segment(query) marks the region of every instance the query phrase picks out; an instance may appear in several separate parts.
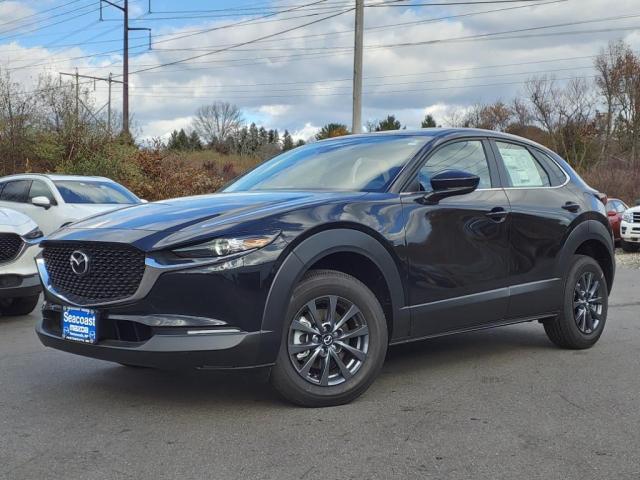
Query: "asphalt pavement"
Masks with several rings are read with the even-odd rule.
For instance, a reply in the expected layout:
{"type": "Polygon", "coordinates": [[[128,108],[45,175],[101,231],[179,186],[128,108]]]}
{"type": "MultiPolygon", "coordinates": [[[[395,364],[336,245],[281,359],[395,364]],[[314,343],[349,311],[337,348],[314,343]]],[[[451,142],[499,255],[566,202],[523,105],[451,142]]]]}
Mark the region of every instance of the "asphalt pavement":
{"type": "Polygon", "coordinates": [[[601,341],[589,351],[564,351],[549,343],[540,324],[533,323],[437,339],[392,348],[380,377],[363,397],[347,406],[322,409],[302,409],[282,402],[271,390],[263,373],[239,374],[196,372],[181,373],[129,368],[47,349],[40,344],[32,329],[37,317],[0,318],[0,478],[13,479],[390,479],[428,478],[457,479],[640,479],[640,269],[619,269],[610,303],[609,318],[601,341]]]}

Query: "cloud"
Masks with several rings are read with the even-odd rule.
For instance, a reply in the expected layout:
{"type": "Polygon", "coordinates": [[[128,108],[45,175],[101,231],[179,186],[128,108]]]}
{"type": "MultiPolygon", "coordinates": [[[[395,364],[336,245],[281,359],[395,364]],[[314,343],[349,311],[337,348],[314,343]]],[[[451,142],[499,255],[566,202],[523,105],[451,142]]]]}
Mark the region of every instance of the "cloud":
{"type": "MultiPolygon", "coordinates": [[[[20,25],[16,26],[15,22],[36,12],[35,10],[21,2],[15,1],[6,1],[4,2],[0,2],[0,35],[13,35],[20,25]]],[[[32,20],[25,18],[22,22],[27,22],[32,20]]]]}
{"type": "Polygon", "coordinates": [[[304,140],[306,142],[314,138],[315,135],[321,128],[310,123],[306,123],[303,128],[293,131],[291,134],[294,141],[300,140],[304,140]]]}
{"type": "MultiPolygon", "coordinates": [[[[592,57],[611,40],[627,38],[635,48],[640,48],[640,32],[630,30],[553,36],[447,42],[410,46],[399,46],[406,43],[453,38],[637,13],[637,0],[620,0],[614,3],[592,0],[547,2],[543,5],[498,4],[441,8],[371,8],[366,11],[364,74],[363,118],[375,120],[392,113],[407,127],[418,127],[425,113],[432,113],[440,124],[454,110],[476,103],[500,99],[508,101],[521,90],[525,81],[533,75],[547,73],[559,78],[593,75],[592,57]],[[376,28],[399,23],[404,24],[391,28],[376,28]],[[388,44],[398,45],[392,48],[376,48],[388,44]],[[449,17],[439,21],[428,20],[449,17]]],[[[314,17],[278,22],[264,22],[199,34],[193,31],[216,28],[242,19],[202,20],[177,28],[154,21],[154,50],[145,51],[145,38],[132,41],[131,72],[141,71],[131,76],[130,106],[144,137],[165,135],[175,128],[186,126],[199,105],[220,100],[235,103],[243,110],[248,120],[262,123],[268,128],[289,129],[295,138],[309,139],[324,123],[335,122],[351,125],[351,95],[353,16],[349,13],[268,40],[213,54],[206,53],[265,36],[318,18],[314,17]],[[155,65],[174,62],[198,55],[205,55],[187,62],[154,69],[155,65]]],[[[87,59],[63,60],[106,49],[102,47],[52,51],[40,48],[29,48],[15,43],[0,46],[0,62],[10,67],[30,65],[44,58],[51,72],[78,66],[82,73],[101,75],[121,71],[121,58],[118,54],[87,59]]],[[[638,18],[536,30],[526,33],[561,32],[635,26],[638,18]]],[[[14,70],[11,74],[25,83],[34,81],[39,69],[14,70]]],[[[99,83],[95,92],[101,102],[106,98],[106,84],[99,83]]],[[[114,88],[114,102],[120,102],[120,88],[114,88]]],[[[17,2],[0,2],[5,7],[17,2]]],[[[143,20],[135,26],[147,26],[143,20]]]]}

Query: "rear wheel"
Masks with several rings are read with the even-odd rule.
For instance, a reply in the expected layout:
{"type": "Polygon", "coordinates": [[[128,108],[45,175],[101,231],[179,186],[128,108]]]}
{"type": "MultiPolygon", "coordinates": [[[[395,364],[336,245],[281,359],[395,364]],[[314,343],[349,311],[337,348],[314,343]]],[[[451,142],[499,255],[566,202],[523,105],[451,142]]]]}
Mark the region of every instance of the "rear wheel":
{"type": "Polygon", "coordinates": [[[624,252],[631,253],[638,252],[640,249],[640,243],[636,243],[628,242],[624,240],[621,240],[621,246],[624,252]]]}
{"type": "Polygon", "coordinates": [[[36,306],[39,300],[39,295],[34,295],[36,296],[22,297],[4,300],[0,305],[0,314],[7,316],[15,316],[26,315],[32,312],[36,306]]]}
{"type": "Polygon", "coordinates": [[[382,367],[386,353],[388,337],[384,313],[374,294],[362,283],[353,277],[340,272],[328,270],[318,270],[307,273],[295,290],[290,303],[276,365],[271,372],[271,384],[286,399],[301,406],[318,407],[344,404],[361,395],[372,383],[382,367]]]}
{"type": "Polygon", "coordinates": [[[553,343],[562,348],[577,349],[589,348],[597,342],[603,331],[607,316],[608,302],[608,289],[605,277],[599,265],[593,258],[576,254],[565,280],[563,309],[558,317],[544,322],[544,327],[548,337],[553,343]]]}

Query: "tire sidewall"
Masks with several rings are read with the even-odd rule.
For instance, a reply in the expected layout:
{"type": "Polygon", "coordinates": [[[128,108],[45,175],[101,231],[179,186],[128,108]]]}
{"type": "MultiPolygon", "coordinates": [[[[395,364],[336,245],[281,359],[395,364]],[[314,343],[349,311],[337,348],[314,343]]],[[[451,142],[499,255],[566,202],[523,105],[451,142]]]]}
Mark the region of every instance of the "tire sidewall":
{"type": "Polygon", "coordinates": [[[571,268],[567,277],[565,284],[563,311],[564,328],[573,341],[580,346],[587,347],[596,343],[603,332],[607,317],[608,309],[608,286],[603,272],[598,263],[590,257],[582,256],[576,256],[576,259],[571,268]],[[575,320],[573,303],[574,299],[574,291],[576,284],[581,276],[587,272],[591,272],[600,283],[600,290],[602,298],[602,310],[600,322],[597,328],[592,333],[588,334],[581,332],[577,325],[575,320]]]}

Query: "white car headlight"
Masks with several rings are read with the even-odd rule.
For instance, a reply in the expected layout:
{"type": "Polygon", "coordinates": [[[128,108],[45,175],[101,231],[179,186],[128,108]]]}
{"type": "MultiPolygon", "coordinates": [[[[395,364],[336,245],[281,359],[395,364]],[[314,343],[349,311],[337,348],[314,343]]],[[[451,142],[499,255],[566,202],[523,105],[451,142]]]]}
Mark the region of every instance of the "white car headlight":
{"type": "Polygon", "coordinates": [[[265,247],[269,244],[276,238],[278,234],[271,235],[251,236],[231,238],[218,238],[202,243],[190,246],[183,247],[171,250],[178,256],[189,258],[203,258],[222,257],[242,252],[254,250],[265,247]]]}
{"type": "Polygon", "coordinates": [[[622,220],[628,223],[632,223],[633,221],[633,216],[632,212],[628,211],[626,211],[623,213],[622,220]]]}

